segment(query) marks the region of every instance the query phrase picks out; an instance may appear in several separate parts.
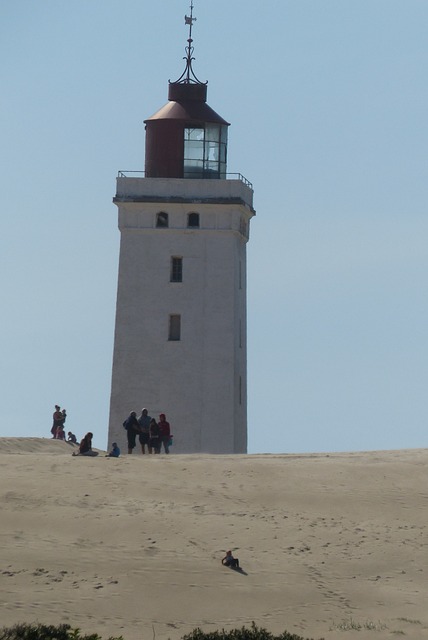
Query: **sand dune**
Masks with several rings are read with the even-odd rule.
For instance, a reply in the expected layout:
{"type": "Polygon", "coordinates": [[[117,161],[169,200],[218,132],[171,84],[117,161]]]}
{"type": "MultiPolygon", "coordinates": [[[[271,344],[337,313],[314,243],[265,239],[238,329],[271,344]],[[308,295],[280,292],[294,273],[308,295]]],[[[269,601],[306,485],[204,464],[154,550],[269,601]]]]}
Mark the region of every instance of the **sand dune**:
{"type": "Polygon", "coordinates": [[[124,636],[125,640],[175,640],[199,625],[206,631],[255,623],[277,633],[286,630],[316,638],[371,638],[382,640],[400,636],[411,639],[428,638],[427,450],[301,455],[195,456],[125,456],[119,459],[71,457],[71,445],[47,439],[0,438],[1,488],[1,624],[6,625],[22,622],[68,623],[87,632],[124,636]],[[219,561],[227,548],[232,548],[246,571],[243,575],[222,567],[219,561]]]}

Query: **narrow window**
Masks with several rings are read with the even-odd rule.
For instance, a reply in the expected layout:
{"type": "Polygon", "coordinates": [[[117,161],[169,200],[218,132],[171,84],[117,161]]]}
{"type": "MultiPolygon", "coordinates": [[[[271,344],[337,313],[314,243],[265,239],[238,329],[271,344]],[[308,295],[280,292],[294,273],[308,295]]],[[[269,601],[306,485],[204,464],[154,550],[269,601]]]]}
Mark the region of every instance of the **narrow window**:
{"type": "Polygon", "coordinates": [[[181,337],[181,315],[169,315],[169,341],[180,341],[181,337]]]}
{"type": "Polygon", "coordinates": [[[183,261],[182,257],[171,257],[170,282],[182,282],[183,270],[183,261]]]}
{"type": "Polygon", "coordinates": [[[156,219],[156,227],[159,228],[168,228],[169,224],[168,217],[168,213],[162,212],[161,212],[157,214],[156,219]]]}
{"type": "Polygon", "coordinates": [[[188,225],[186,225],[190,228],[199,228],[200,224],[199,219],[199,214],[197,213],[189,213],[188,216],[188,225]]]}

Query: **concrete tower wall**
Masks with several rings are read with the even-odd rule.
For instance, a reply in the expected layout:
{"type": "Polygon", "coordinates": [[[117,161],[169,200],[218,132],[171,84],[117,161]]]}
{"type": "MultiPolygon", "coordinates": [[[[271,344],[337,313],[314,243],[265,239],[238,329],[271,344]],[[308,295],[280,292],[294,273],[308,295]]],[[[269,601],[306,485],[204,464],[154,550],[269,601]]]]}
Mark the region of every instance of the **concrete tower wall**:
{"type": "Polygon", "coordinates": [[[144,406],[156,420],[160,412],[166,413],[174,435],[174,452],[244,453],[247,449],[246,404],[246,247],[250,219],[254,213],[252,206],[252,190],[241,181],[132,178],[119,178],[115,201],[119,208],[119,224],[121,239],[109,433],[109,441],[115,440],[126,449],[126,433],[121,424],[132,409],[139,413],[144,406]],[[169,320],[171,315],[180,315],[181,332],[179,341],[169,339],[169,320]],[[171,282],[171,258],[182,258],[182,282],[171,282]],[[168,213],[168,228],[156,228],[157,215],[161,212],[168,213]],[[188,213],[199,213],[199,228],[188,228],[188,213]]]}

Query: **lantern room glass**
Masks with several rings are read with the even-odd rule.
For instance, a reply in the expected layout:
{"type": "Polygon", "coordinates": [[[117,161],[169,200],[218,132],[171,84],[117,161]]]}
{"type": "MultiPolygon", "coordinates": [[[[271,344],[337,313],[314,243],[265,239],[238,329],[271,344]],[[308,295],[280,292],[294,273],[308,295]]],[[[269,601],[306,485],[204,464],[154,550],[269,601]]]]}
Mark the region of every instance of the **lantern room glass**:
{"type": "Polygon", "coordinates": [[[184,129],[184,159],[183,174],[185,178],[202,178],[225,179],[226,175],[227,145],[227,126],[216,124],[207,124],[203,127],[189,127],[184,129]]]}

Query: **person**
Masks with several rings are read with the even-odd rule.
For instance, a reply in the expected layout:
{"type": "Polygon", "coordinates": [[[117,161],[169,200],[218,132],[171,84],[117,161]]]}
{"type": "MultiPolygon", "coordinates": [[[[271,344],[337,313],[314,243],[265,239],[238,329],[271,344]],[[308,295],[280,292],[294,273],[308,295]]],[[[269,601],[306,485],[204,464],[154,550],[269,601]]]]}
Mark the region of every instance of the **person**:
{"type": "Polygon", "coordinates": [[[239,568],[239,561],[238,559],[233,557],[232,552],[231,550],[230,550],[226,552],[226,556],[222,559],[222,565],[227,566],[233,568],[239,568]]]}
{"type": "Polygon", "coordinates": [[[119,457],[120,455],[120,449],[115,441],[114,443],[113,441],[111,450],[107,455],[106,453],[106,457],[119,457]]]}
{"type": "Polygon", "coordinates": [[[66,420],[67,415],[66,410],[66,409],[63,409],[61,412],[62,417],[60,419],[60,424],[63,428],[66,420]]]}
{"type": "Polygon", "coordinates": [[[149,442],[149,446],[153,449],[155,454],[160,454],[160,433],[159,426],[155,419],[152,417],[149,427],[149,436],[150,434],[149,442]]]}
{"type": "Polygon", "coordinates": [[[53,424],[51,430],[52,438],[55,439],[56,437],[56,432],[58,427],[61,423],[62,418],[62,414],[60,410],[60,406],[56,405],[55,406],[55,410],[53,414],[53,424]]]}
{"type": "Polygon", "coordinates": [[[145,449],[147,445],[149,455],[152,453],[152,449],[150,445],[150,441],[149,426],[152,419],[148,414],[148,410],[146,408],[142,408],[141,416],[138,419],[138,423],[140,428],[139,439],[141,445],[142,453],[145,454],[145,449]]]}
{"type": "Polygon", "coordinates": [[[67,435],[67,442],[74,443],[72,444],[77,444],[77,439],[75,435],[70,430],[67,435]]]}
{"type": "Polygon", "coordinates": [[[80,455],[85,456],[97,456],[99,453],[92,450],[92,442],[93,434],[90,432],[88,432],[81,441],[79,447],[79,453],[73,452],[72,456],[76,456],[80,455]]]}
{"type": "Polygon", "coordinates": [[[61,423],[57,428],[55,438],[58,439],[65,441],[66,438],[63,426],[61,423]]]}
{"type": "Polygon", "coordinates": [[[169,422],[166,421],[166,417],[164,413],[161,413],[159,417],[160,419],[158,424],[160,433],[159,448],[159,452],[161,451],[162,443],[166,454],[169,454],[169,446],[171,437],[170,426],[169,422]]]}
{"type": "Polygon", "coordinates": [[[132,450],[136,447],[136,436],[140,431],[140,427],[136,416],[136,412],[132,411],[126,420],[124,421],[123,426],[127,432],[128,450],[128,454],[132,454],[132,450]]]}

